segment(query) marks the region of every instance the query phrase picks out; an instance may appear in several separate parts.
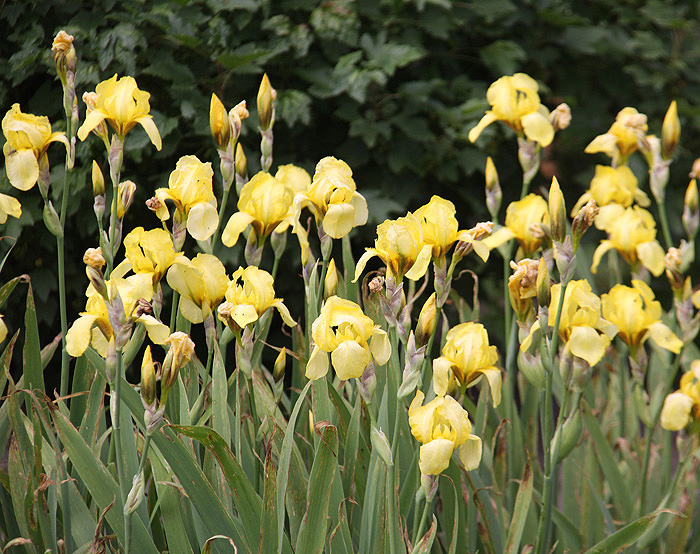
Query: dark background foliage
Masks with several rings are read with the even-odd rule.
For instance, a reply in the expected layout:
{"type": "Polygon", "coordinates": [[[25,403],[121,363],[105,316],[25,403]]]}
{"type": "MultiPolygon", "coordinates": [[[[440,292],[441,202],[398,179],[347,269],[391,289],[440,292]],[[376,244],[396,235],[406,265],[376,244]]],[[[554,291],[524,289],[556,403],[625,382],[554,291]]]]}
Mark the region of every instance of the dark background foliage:
{"type": "MultiPolygon", "coordinates": [[[[587,186],[596,163],[609,163],[605,158],[582,154],[587,142],[608,128],[620,108],[632,105],[649,116],[650,132],[660,133],[661,121],[671,99],[677,99],[684,133],[668,190],[669,213],[679,215],[691,162],[700,152],[700,111],[695,99],[700,97],[700,21],[697,2],[652,0],[595,0],[579,2],[560,0],[474,0],[466,3],[443,0],[346,0],[312,1],[200,0],[46,1],[0,3],[0,27],[5,30],[0,49],[0,105],[6,110],[17,101],[25,112],[48,115],[57,130],[62,127],[61,91],[49,47],[60,28],[74,35],[78,58],[78,95],[115,74],[135,76],[140,88],[150,92],[152,112],[163,138],[163,151],[155,152],[142,129],[129,134],[124,175],[138,183],[138,197],[126,227],[158,223],[142,204],[157,187],[164,186],[180,155],[195,154],[203,160],[217,160],[208,125],[209,98],[214,91],[228,108],[245,98],[252,110],[242,138],[251,174],[258,169],[259,140],[254,105],[261,74],[266,71],[278,93],[274,165],[293,162],[312,172],[316,161],[329,154],[345,159],[353,169],[358,186],[370,205],[370,224],[356,235],[357,247],[372,243],[375,223],[416,208],[436,193],[455,201],[462,228],[488,217],[483,202],[483,169],[487,154],[493,156],[500,173],[505,205],[519,195],[521,180],[513,134],[502,125],[492,125],[473,146],[465,136],[487,108],[485,88],[500,76],[522,70],[540,81],[542,101],[551,108],[565,100],[573,110],[573,123],[543,155],[543,170],[532,187],[548,186],[551,174],[557,174],[570,207],[587,186]]],[[[57,327],[54,239],[42,227],[39,194],[21,194],[24,216],[5,225],[4,235],[21,237],[4,268],[4,280],[21,273],[31,273],[47,341],[57,327]]],[[[89,174],[92,157],[104,164],[104,153],[98,139],[79,144],[77,178],[71,196],[68,252],[69,314],[82,310],[85,281],[81,259],[85,247],[94,245],[96,234],[89,174]]],[[[62,181],[62,154],[57,147],[52,158],[53,180],[62,181]]],[[[482,290],[493,298],[500,289],[500,280],[483,279],[482,290]]],[[[683,236],[679,217],[670,217],[675,238],[683,236]]],[[[640,156],[635,169],[643,188],[646,171],[640,156]]],[[[4,193],[11,189],[3,170],[0,187],[4,193]]]]}

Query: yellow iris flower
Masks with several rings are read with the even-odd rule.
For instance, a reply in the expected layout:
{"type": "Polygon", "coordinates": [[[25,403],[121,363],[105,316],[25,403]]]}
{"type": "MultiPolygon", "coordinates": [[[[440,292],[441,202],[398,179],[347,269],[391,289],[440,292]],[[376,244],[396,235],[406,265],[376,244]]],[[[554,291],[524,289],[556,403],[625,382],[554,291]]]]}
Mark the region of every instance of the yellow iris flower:
{"type": "Polygon", "coordinates": [[[428,268],[432,256],[433,246],[425,243],[421,223],[415,215],[410,212],[406,216],[393,220],[386,220],[377,227],[377,237],[374,248],[367,248],[365,253],[361,256],[357,263],[354,281],[359,278],[368,260],[376,256],[380,258],[386,266],[386,277],[397,283],[401,282],[404,276],[412,280],[416,280],[424,276],[428,268]]]}
{"type": "Polygon", "coordinates": [[[666,397],[660,416],[660,422],[663,428],[673,431],[679,431],[686,427],[692,420],[696,420],[700,418],[700,360],[696,360],[691,363],[691,369],[685,373],[681,377],[679,390],[672,393],[666,397]]]}
{"type": "Polygon", "coordinates": [[[225,300],[218,308],[218,318],[236,332],[257,321],[268,309],[275,307],[278,311],[286,325],[292,326],[296,324],[280,297],[275,299],[274,280],[271,274],[254,266],[250,266],[246,268],[240,268],[234,272],[225,294],[225,300]]]}
{"type": "MultiPolygon", "coordinates": [[[[584,359],[591,367],[599,362],[603,357],[612,339],[617,332],[617,326],[603,318],[601,314],[601,300],[592,290],[587,280],[572,280],[567,284],[561,315],[558,332],[560,340],[564,346],[564,350],[572,355],[584,359]]],[[[548,326],[554,327],[561,290],[561,284],[554,284],[551,289],[551,299],[549,307],[548,326]]],[[[521,348],[524,352],[530,348],[535,331],[541,329],[537,320],[531,328],[530,333],[521,344],[521,348]]]]}
{"type": "Polygon", "coordinates": [[[62,142],[68,151],[69,147],[68,140],[63,132],[52,132],[48,117],[22,113],[19,103],[14,103],[2,120],[2,128],[6,141],[3,147],[7,175],[13,187],[26,192],[35,185],[39,178],[40,168],[48,172],[48,162],[47,149],[52,142],[62,142]]]}
{"type": "Polygon", "coordinates": [[[409,408],[409,422],[413,436],[421,443],[419,458],[419,465],[421,473],[427,475],[436,475],[448,468],[451,457],[455,450],[459,447],[459,457],[466,470],[472,470],[477,468],[481,459],[482,448],[481,439],[472,433],[472,426],[467,412],[452,396],[440,396],[435,398],[427,404],[423,406],[424,394],[418,390],[409,408]]]}
{"type": "Polygon", "coordinates": [[[531,192],[521,200],[510,203],[506,211],[505,225],[482,241],[489,249],[493,249],[514,238],[518,241],[526,256],[531,255],[540,247],[542,240],[540,236],[533,235],[531,231],[531,225],[541,223],[545,225],[550,225],[550,218],[547,200],[531,192]]]}
{"type": "Polygon", "coordinates": [[[366,223],[368,215],[366,199],[356,191],[356,185],[352,177],[352,171],[346,163],[333,157],[325,157],[318,163],[310,186],[307,191],[296,195],[294,202],[297,214],[305,207],[309,208],[315,216],[317,224],[321,224],[325,233],[334,238],[341,238],[349,233],[352,228],[366,223]]]}
{"type": "Polygon", "coordinates": [[[116,74],[111,78],[98,84],[95,91],[95,105],[87,114],[84,122],[78,130],[77,134],[79,139],[84,141],[90,132],[105,121],[113,128],[120,140],[124,140],[126,134],[138,124],[142,126],[156,149],[161,151],[162,143],[159,132],[150,114],[149,93],[138,89],[136,81],[133,77],[127,76],[119,78],[116,74]]]}
{"type": "Polygon", "coordinates": [[[136,227],[124,238],[125,253],[127,262],[134,273],[151,273],[154,283],[159,282],[169,268],[177,259],[184,258],[183,252],[175,252],[171,234],[162,229],[154,229],[147,231],[142,227],[136,227]]]}
{"type": "Polygon", "coordinates": [[[306,377],[313,380],[326,376],[328,369],[328,352],[331,357],[331,362],[340,380],[360,377],[372,358],[380,365],[386,364],[391,354],[391,347],[387,334],[367,316],[362,311],[358,305],[351,301],[332,295],[325,303],[318,318],[313,322],[312,331],[314,346],[306,366],[306,377]]]}
{"type": "Polygon", "coordinates": [[[636,265],[638,261],[654,275],[658,276],[662,274],[665,268],[664,257],[666,253],[656,239],[656,224],[652,215],[647,211],[637,206],[625,207],[612,203],[605,212],[600,212],[596,218],[596,226],[608,232],[608,240],[603,240],[594,252],[591,269],[592,273],[596,273],[599,264],[604,254],[613,249],[617,250],[624,259],[632,266],[636,265]]]}
{"type": "Polygon", "coordinates": [[[193,323],[200,323],[212,316],[215,309],[223,300],[229,284],[224,265],[217,257],[209,254],[199,254],[191,260],[184,257],[175,261],[168,271],[167,276],[167,283],[181,295],[179,304],[182,315],[189,321],[193,323]]]}
{"type": "Polygon", "coordinates": [[[632,287],[619,284],[614,286],[608,294],[603,294],[601,298],[602,306],[602,317],[618,326],[618,335],[630,348],[632,355],[649,337],[657,346],[678,354],[683,345],[682,341],[672,332],[670,328],[660,321],[662,313],[661,305],[655,298],[652,289],[645,283],[639,280],[632,280],[632,287]]]}
{"type": "Polygon", "coordinates": [[[209,162],[203,163],[196,156],[188,155],[180,158],[176,165],[176,169],[170,174],[168,188],[159,188],[154,192],[158,202],[156,214],[162,222],[171,218],[165,201],[169,200],[174,203],[176,211],[176,218],[181,222],[186,222],[187,231],[197,240],[207,240],[214,232],[218,224],[217,202],[213,192],[212,182],[213,171],[209,162]]]}
{"type": "Polygon", "coordinates": [[[489,384],[494,405],[499,405],[501,396],[501,372],[495,365],[498,359],[498,353],[496,347],[489,344],[488,334],[482,323],[466,322],[454,327],[448,332],[441,356],[433,360],[433,384],[434,392],[440,396],[444,396],[452,386],[459,383],[469,386],[475,385],[482,376],[486,377],[489,384]]]}
{"type": "Polygon", "coordinates": [[[284,233],[293,222],[294,216],[293,204],[294,192],[282,181],[265,172],[261,171],[242,187],[237,207],[239,211],[231,216],[222,233],[222,242],[227,246],[233,246],[237,242],[240,235],[250,224],[258,239],[264,239],[272,233],[284,233]]]}
{"type": "MultiPolygon", "coordinates": [[[[103,358],[107,355],[108,344],[116,339],[105,300],[91,285],[87,291],[86,309],[74,323],[68,331],[66,337],[66,349],[69,355],[76,357],[81,356],[91,344],[103,358]]],[[[110,301],[114,301],[118,295],[123,305],[123,314],[116,314],[118,318],[125,322],[131,320],[142,323],[146,329],[152,342],[159,344],[163,344],[170,334],[169,328],[150,315],[145,314],[135,318],[133,314],[139,299],[151,301],[153,290],[152,280],[149,274],[135,274],[123,279],[121,271],[115,270],[112,274],[112,279],[106,282],[106,289],[109,293],[110,301]]]]}
{"type": "Polygon", "coordinates": [[[649,206],[650,202],[648,197],[638,186],[638,181],[631,169],[625,165],[615,168],[608,166],[596,165],[595,174],[591,181],[589,190],[580,197],[571,212],[572,218],[592,198],[603,213],[602,220],[606,219],[605,212],[609,210],[607,206],[617,204],[628,207],[635,203],[643,207],[649,206]]]}
{"type": "Polygon", "coordinates": [[[646,115],[638,112],[635,108],[625,107],[617,114],[615,122],[605,134],[597,136],[585,149],[585,153],[604,153],[613,159],[617,165],[624,165],[629,155],[638,149],[638,141],[645,138],[648,127],[646,115]]]}
{"type": "Polygon", "coordinates": [[[486,95],[491,108],[474,128],[470,130],[468,137],[471,142],[475,142],[485,128],[496,121],[503,121],[518,134],[545,147],[552,143],[554,135],[554,128],[549,119],[549,111],[540,102],[537,82],[525,73],[517,73],[512,76],[506,76],[502,77],[490,85],[486,95]]]}
{"type": "Polygon", "coordinates": [[[434,195],[427,204],[418,208],[414,214],[421,224],[424,243],[432,246],[432,258],[437,259],[443,257],[454,243],[458,241],[468,242],[473,245],[474,250],[485,262],[488,258],[490,249],[481,241],[475,240],[468,230],[459,231],[456,216],[456,210],[454,204],[450,201],[434,195]]]}

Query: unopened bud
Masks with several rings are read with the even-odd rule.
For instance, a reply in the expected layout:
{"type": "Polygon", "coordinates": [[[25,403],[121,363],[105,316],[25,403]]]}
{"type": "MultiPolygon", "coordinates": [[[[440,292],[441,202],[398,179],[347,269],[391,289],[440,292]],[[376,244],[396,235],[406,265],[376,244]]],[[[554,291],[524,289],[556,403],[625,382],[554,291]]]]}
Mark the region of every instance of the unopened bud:
{"type": "Polygon", "coordinates": [[[553,126],[555,131],[566,129],[570,124],[572,119],[571,110],[568,104],[564,103],[560,103],[550,114],[549,119],[553,126]]]}
{"type": "Polygon", "coordinates": [[[661,149],[661,154],[664,160],[668,160],[673,156],[679,141],[681,129],[680,121],[678,116],[676,100],[673,100],[670,105],[665,115],[662,126],[661,149]]]}
{"type": "Polygon", "coordinates": [[[537,143],[522,137],[518,137],[518,157],[523,174],[523,182],[529,184],[539,168],[540,164],[540,150],[537,143]]]}
{"type": "Polygon", "coordinates": [[[554,258],[562,283],[566,283],[570,280],[575,268],[573,247],[572,245],[570,236],[567,236],[563,242],[553,242],[554,258]]]}
{"type": "Polygon", "coordinates": [[[697,158],[693,163],[689,177],[692,179],[696,179],[699,175],[700,177],[700,158],[697,158]]]}
{"type": "Polygon", "coordinates": [[[566,211],[564,198],[557,179],[553,176],[550,188],[548,201],[551,224],[551,230],[552,238],[557,241],[562,241],[566,233],[566,211]]]}
{"type": "MultiPolygon", "coordinates": [[[[94,92],[85,92],[81,98],[86,106],[86,116],[90,114],[96,107],[97,103],[97,94],[94,92]]],[[[103,120],[91,131],[101,139],[107,148],[109,148],[109,141],[107,123],[103,120]]]]}
{"type": "Polygon", "coordinates": [[[539,306],[549,306],[551,299],[551,285],[546,263],[544,258],[540,258],[537,271],[536,287],[537,291],[537,301],[539,306]]]}
{"type": "Polygon", "coordinates": [[[117,216],[121,221],[133,202],[134,195],[137,187],[133,181],[128,180],[119,184],[118,191],[118,197],[117,216]]]}
{"type": "Polygon", "coordinates": [[[439,481],[438,476],[434,475],[429,475],[421,474],[421,484],[420,489],[423,493],[425,497],[427,503],[431,503],[437,492],[439,481]]]}
{"type": "Polygon", "coordinates": [[[275,382],[279,382],[284,376],[286,368],[287,349],[284,346],[280,351],[278,355],[275,360],[273,368],[273,377],[275,382]]]}
{"type": "Polygon", "coordinates": [[[50,200],[47,200],[44,205],[43,214],[43,220],[47,229],[55,236],[59,238],[63,237],[63,227],[60,221],[60,219],[50,200]]]}
{"type": "Polygon", "coordinates": [[[56,36],[52,45],[52,50],[56,67],[57,73],[63,85],[66,85],[66,73],[69,71],[74,74],[76,70],[76,64],[77,58],[75,49],[73,45],[74,37],[61,30],[56,36]]]}
{"type": "Polygon", "coordinates": [[[416,343],[419,348],[427,344],[435,331],[437,324],[438,317],[437,317],[436,294],[432,293],[424,304],[419,314],[415,333],[416,343]]]}
{"type": "Polygon", "coordinates": [[[101,270],[106,263],[105,259],[102,253],[102,249],[98,247],[99,248],[88,248],[84,254],[83,261],[87,266],[95,268],[101,270]]]}
{"type": "Polygon", "coordinates": [[[486,202],[490,215],[495,219],[500,208],[502,200],[502,192],[499,181],[498,173],[491,157],[488,157],[486,162],[485,177],[486,202]]]}
{"type": "Polygon", "coordinates": [[[257,97],[257,107],[260,123],[260,128],[264,131],[271,127],[274,122],[274,102],[276,98],[276,91],[272,86],[266,72],[262,78],[257,97]]]}
{"type": "Polygon", "coordinates": [[[161,398],[161,403],[164,403],[167,393],[174,384],[178,373],[181,367],[188,363],[191,358],[194,354],[194,343],[186,333],[177,331],[168,336],[170,337],[164,342],[170,346],[163,363],[162,370],[161,387],[162,391],[161,398]]]}
{"type": "Polygon", "coordinates": [[[105,183],[103,174],[97,162],[93,159],[92,170],[92,179],[93,195],[96,197],[105,195],[105,183]]]}
{"type": "Polygon", "coordinates": [[[240,136],[242,127],[242,120],[249,117],[249,113],[247,109],[247,104],[245,100],[243,100],[231,109],[228,114],[231,131],[231,138],[233,143],[237,142],[240,136]]]}
{"type": "Polygon", "coordinates": [[[375,367],[373,362],[370,362],[365,369],[360,379],[357,381],[358,389],[362,398],[367,404],[371,403],[372,397],[376,388],[377,382],[375,367]]]}
{"type": "Polygon", "coordinates": [[[514,273],[508,278],[508,285],[510,302],[518,321],[523,322],[527,321],[530,317],[532,313],[532,298],[536,296],[537,292],[536,286],[537,282],[538,262],[535,260],[526,258],[516,263],[510,260],[510,266],[514,273]]]}
{"type": "Polygon", "coordinates": [[[568,417],[562,426],[558,428],[551,442],[551,451],[555,459],[555,463],[561,462],[573,449],[577,445],[582,433],[582,417],[577,409],[573,414],[568,417]]]}
{"type": "Polygon", "coordinates": [[[686,190],[682,218],[683,225],[689,239],[692,241],[698,232],[699,215],[698,204],[699,206],[698,195],[698,188],[696,179],[692,179],[689,184],[686,190]]]}
{"type": "Polygon", "coordinates": [[[139,506],[144,498],[144,477],[143,472],[139,472],[138,474],[134,475],[131,489],[128,494],[123,510],[124,515],[131,515],[139,506]]]}
{"type": "Polygon", "coordinates": [[[370,436],[372,447],[379,455],[385,463],[387,467],[393,466],[393,458],[390,446],[386,436],[382,430],[372,426],[370,436]]]}
{"type": "Polygon", "coordinates": [[[212,93],[210,104],[210,114],[209,112],[211,134],[219,150],[226,150],[230,140],[231,132],[231,128],[228,116],[223,104],[216,94],[212,93]]]}
{"type": "Polygon", "coordinates": [[[156,372],[154,363],[152,357],[151,348],[149,344],[145,349],[141,366],[141,382],[140,393],[144,407],[153,406],[156,400],[156,372]]]}
{"type": "Polygon", "coordinates": [[[572,224],[573,249],[576,251],[582,237],[585,233],[592,225],[596,217],[600,211],[597,204],[593,199],[589,199],[587,203],[581,208],[574,218],[572,224]]]}
{"type": "Polygon", "coordinates": [[[334,259],[332,257],[328,265],[326,274],[324,282],[324,300],[326,300],[330,297],[335,295],[337,291],[338,285],[338,276],[334,259]]]}

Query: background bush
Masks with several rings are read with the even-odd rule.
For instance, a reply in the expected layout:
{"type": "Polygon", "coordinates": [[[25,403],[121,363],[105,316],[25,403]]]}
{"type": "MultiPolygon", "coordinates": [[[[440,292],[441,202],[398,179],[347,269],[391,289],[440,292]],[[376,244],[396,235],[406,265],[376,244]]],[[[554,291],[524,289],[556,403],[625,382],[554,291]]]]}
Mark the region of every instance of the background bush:
{"type": "MultiPolygon", "coordinates": [[[[208,107],[212,91],[229,107],[245,98],[253,108],[261,74],[265,70],[279,93],[275,143],[275,164],[293,162],[310,170],[325,155],[341,156],[353,168],[358,186],[370,205],[370,224],[416,208],[436,193],[456,202],[463,227],[488,217],[484,208],[482,171],[487,153],[495,158],[504,191],[504,205],[516,197],[520,189],[520,172],[511,133],[501,125],[490,126],[474,146],[465,138],[486,107],[485,90],[495,78],[518,71],[528,72],[542,84],[542,101],[551,107],[565,100],[572,106],[573,123],[544,155],[543,172],[532,185],[549,184],[549,175],[556,173],[570,203],[586,188],[598,158],[582,154],[586,143],[608,128],[619,108],[630,105],[649,115],[650,131],[658,133],[670,99],[677,99],[683,127],[682,147],[668,188],[669,213],[679,213],[691,163],[699,153],[700,110],[694,98],[700,97],[700,19],[696,2],[648,0],[570,2],[565,0],[381,1],[371,0],[303,1],[207,0],[191,1],[99,0],[91,3],[46,1],[5,3],[0,11],[0,24],[6,31],[0,49],[0,104],[5,111],[19,101],[23,111],[48,115],[58,130],[63,124],[60,90],[49,46],[60,28],[74,35],[79,58],[77,87],[80,95],[115,73],[135,76],[141,89],[151,92],[152,113],[163,137],[163,151],[143,147],[148,139],[141,129],[129,135],[126,173],[140,188],[126,228],[158,223],[143,204],[156,187],[163,186],[179,155],[195,154],[204,160],[217,160],[209,134],[208,107]]],[[[22,236],[5,267],[5,279],[25,272],[31,274],[46,341],[57,330],[54,241],[43,227],[39,194],[22,196],[24,216],[5,225],[4,235],[22,236]]],[[[90,157],[103,161],[102,144],[94,139],[79,145],[78,159],[83,161],[70,205],[71,236],[79,238],[67,245],[69,314],[81,311],[85,284],[81,256],[96,236],[88,170],[90,157]]],[[[252,108],[242,138],[251,174],[259,168],[257,122],[252,108]]],[[[375,233],[371,224],[356,236],[358,243],[369,245],[375,233]]],[[[647,171],[640,156],[635,169],[641,180],[647,171]]],[[[12,190],[3,170],[0,183],[3,193],[12,190]]],[[[681,237],[680,218],[671,218],[672,229],[681,237]]],[[[57,157],[51,171],[62,173],[62,161],[57,157]]]]}

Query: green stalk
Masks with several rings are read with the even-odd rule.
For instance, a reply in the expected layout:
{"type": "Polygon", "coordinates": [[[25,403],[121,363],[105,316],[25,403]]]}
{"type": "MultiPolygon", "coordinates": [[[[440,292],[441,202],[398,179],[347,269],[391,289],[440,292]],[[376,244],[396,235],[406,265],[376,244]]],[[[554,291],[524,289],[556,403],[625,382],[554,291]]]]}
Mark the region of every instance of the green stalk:
{"type": "Polygon", "coordinates": [[[388,522],[387,529],[389,537],[389,554],[395,554],[397,551],[396,531],[395,527],[396,523],[396,504],[394,491],[395,489],[395,466],[393,464],[387,466],[387,473],[385,486],[385,490],[387,505],[387,512],[388,522]]]}
{"type": "Polygon", "coordinates": [[[562,282],[553,330],[551,347],[549,353],[549,363],[545,375],[545,409],[543,421],[543,434],[542,438],[544,453],[544,481],[542,498],[543,504],[538,525],[537,546],[537,553],[542,554],[548,552],[549,535],[551,522],[552,506],[554,500],[552,476],[555,471],[556,464],[551,455],[551,441],[554,435],[553,426],[552,397],[552,374],[554,370],[554,363],[558,346],[558,333],[567,285],[568,283],[562,282]]]}
{"type": "Polygon", "coordinates": [[[115,457],[118,480],[122,497],[122,502],[125,502],[128,494],[128,485],[125,478],[124,471],[124,460],[122,456],[122,441],[120,420],[121,408],[121,386],[123,367],[122,352],[118,348],[116,357],[115,380],[111,387],[115,396],[115,403],[114,401],[115,410],[112,424],[115,443],[115,457]]]}
{"type": "Polygon", "coordinates": [[[412,544],[415,545],[422,535],[427,519],[428,514],[432,501],[428,501],[426,497],[425,501],[424,506],[418,526],[414,531],[413,539],[412,544]]]}
{"type": "Polygon", "coordinates": [[[669,225],[666,211],[665,200],[657,200],[657,202],[659,213],[661,225],[664,237],[665,247],[666,250],[673,246],[673,243],[669,225]]]}
{"type": "MultiPolygon", "coordinates": [[[[131,534],[131,518],[134,513],[130,512],[124,516],[125,538],[125,554],[129,554],[130,550],[131,534]]],[[[151,440],[151,434],[146,434],[141,458],[139,468],[137,474],[138,475],[142,473],[144,469],[151,440]]]]}
{"type": "Polygon", "coordinates": [[[211,241],[212,252],[214,252],[220,235],[223,223],[223,219],[225,215],[225,209],[227,204],[231,186],[227,190],[224,183],[224,190],[219,213],[219,217],[218,224],[211,241]]]}
{"type": "MultiPolygon", "coordinates": [[[[646,513],[645,509],[647,486],[647,479],[649,464],[650,462],[651,446],[653,435],[655,428],[648,428],[646,435],[646,442],[643,463],[641,479],[640,506],[640,517],[646,513]]],[[[657,419],[658,415],[654,418],[654,422],[657,419]]]]}

